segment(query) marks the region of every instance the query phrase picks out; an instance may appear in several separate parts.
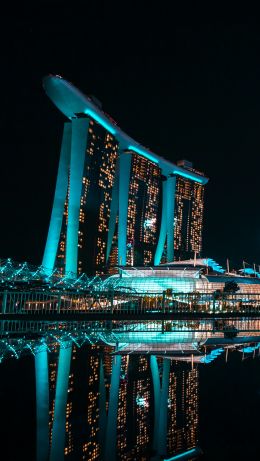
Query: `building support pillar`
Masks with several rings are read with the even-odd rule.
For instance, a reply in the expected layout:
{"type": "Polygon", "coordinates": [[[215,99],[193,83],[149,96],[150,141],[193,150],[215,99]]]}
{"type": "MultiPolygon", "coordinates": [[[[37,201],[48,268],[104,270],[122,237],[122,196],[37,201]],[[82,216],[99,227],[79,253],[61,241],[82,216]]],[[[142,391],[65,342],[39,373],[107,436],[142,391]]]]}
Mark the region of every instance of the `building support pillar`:
{"type": "Polygon", "coordinates": [[[132,155],[129,153],[123,153],[120,149],[119,180],[119,209],[118,232],[118,264],[125,267],[127,259],[127,227],[128,205],[129,186],[130,180],[130,175],[132,155]]]}
{"type": "Polygon", "coordinates": [[[79,221],[80,205],[82,189],[82,183],[87,143],[89,123],[89,119],[84,117],[82,118],[73,118],[72,121],[71,156],[70,161],[70,177],[69,190],[68,213],[67,235],[66,242],[66,258],[65,273],[67,274],[71,273],[73,276],[77,276],[78,264],[78,239],[79,221]]]}
{"type": "Polygon", "coordinates": [[[166,238],[167,236],[167,262],[172,262],[174,258],[174,214],[175,202],[176,180],[176,176],[170,174],[167,179],[168,180],[163,181],[162,213],[161,218],[161,222],[159,238],[155,254],[154,263],[155,265],[159,265],[161,261],[162,256],[164,249],[166,238]]]}
{"type": "Polygon", "coordinates": [[[162,210],[161,219],[160,232],[157,246],[155,254],[154,263],[156,266],[160,264],[163,252],[166,239],[167,231],[167,182],[168,181],[164,180],[162,186],[163,191],[162,192],[162,210]]]}
{"type": "Polygon", "coordinates": [[[153,449],[157,450],[159,433],[158,430],[159,426],[160,406],[160,381],[159,370],[156,356],[152,355],[150,357],[150,365],[152,377],[153,384],[154,404],[154,418],[153,439],[153,449]]]}
{"type": "Polygon", "coordinates": [[[48,353],[47,346],[43,345],[39,351],[35,355],[35,367],[36,389],[36,461],[48,461],[49,455],[49,389],[48,366],[48,353]]]}
{"type": "Polygon", "coordinates": [[[64,208],[68,187],[69,165],[71,146],[71,122],[65,122],[64,126],[60,157],[57,180],[50,223],[42,264],[45,269],[49,272],[53,271],[56,259],[62,224],[64,208]]]}
{"type": "Polygon", "coordinates": [[[107,243],[106,258],[106,263],[108,263],[108,260],[110,255],[113,239],[115,232],[116,222],[116,218],[118,213],[119,201],[119,178],[120,162],[120,158],[119,155],[116,163],[115,176],[112,192],[112,194],[110,212],[109,226],[107,243]]]}
{"type": "Polygon", "coordinates": [[[70,367],[71,361],[72,347],[72,343],[69,341],[60,347],[59,355],[57,376],[55,397],[54,416],[52,432],[52,441],[50,455],[50,461],[59,461],[64,459],[64,452],[66,429],[66,410],[68,390],[70,367]]]}
{"type": "Polygon", "coordinates": [[[120,378],[121,362],[121,355],[115,355],[113,359],[112,368],[111,382],[109,400],[108,414],[106,430],[106,435],[105,452],[104,461],[115,461],[116,457],[117,428],[118,403],[119,393],[120,378]]]}

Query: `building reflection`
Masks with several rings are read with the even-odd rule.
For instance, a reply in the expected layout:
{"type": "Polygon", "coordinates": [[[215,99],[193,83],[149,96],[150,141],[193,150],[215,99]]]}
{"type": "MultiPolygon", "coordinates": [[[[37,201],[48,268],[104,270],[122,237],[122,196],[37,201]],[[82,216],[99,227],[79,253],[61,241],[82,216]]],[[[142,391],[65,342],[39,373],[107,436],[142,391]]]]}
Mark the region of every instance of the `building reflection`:
{"type": "MultiPolygon", "coordinates": [[[[159,356],[135,353],[118,356],[112,346],[83,345],[80,349],[73,344],[69,371],[65,421],[64,460],[138,460],[142,461],[166,459],[196,447],[198,442],[198,396],[199,374],[197,365],[159,356]]],[[[57,398],[57,380],[60,348],[57,342],[57,348],[48,353],[49,375],[49,423],[50,453],[54,452],[52,448],[55,414],[55,398],[57,398]]]]}

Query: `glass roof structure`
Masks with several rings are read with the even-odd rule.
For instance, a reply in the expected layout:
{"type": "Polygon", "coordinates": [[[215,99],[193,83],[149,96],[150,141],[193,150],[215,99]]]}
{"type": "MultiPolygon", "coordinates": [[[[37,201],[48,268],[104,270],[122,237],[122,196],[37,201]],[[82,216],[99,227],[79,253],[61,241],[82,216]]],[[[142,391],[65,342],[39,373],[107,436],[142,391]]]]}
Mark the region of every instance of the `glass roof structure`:
{"type": "Polygon", "coordinates": [[[239,285],[240,292],[253,293],[260,293],[260,277],[251,275],[225,274],[223,269],[209,257],[203,260],[199,260],[199,264],[194,266],[192,260],[186,261],[177,261],[173,263],[152,267],[134,268],[136,267],[127,267],[119,268],[119,273],[106,278],[101,285],[103,289],[113,289],[113,290],[144,294],[162,293],[166,290],[172,290],[173,293],[189,293],[193,292],[206,293],[211,293],[217,290],[222,290],[227,282],[235,282],[239,285]]]}
{"type": "Polygon", "coordinates": [[[196,291],[195,277],[183,277],[175,276],[170,272],[166,276],[160,273],[161,277],[159,277],[156,275],[139,276],[135,274],[131,276],[124,274],[120,275],[114,275],[105,280],[102,285],[102,288],[107,289],[111,289],[135,293],[161,293],[167,289],[171,289],[175,292],[181,293],[186,293],[196,291]]]}

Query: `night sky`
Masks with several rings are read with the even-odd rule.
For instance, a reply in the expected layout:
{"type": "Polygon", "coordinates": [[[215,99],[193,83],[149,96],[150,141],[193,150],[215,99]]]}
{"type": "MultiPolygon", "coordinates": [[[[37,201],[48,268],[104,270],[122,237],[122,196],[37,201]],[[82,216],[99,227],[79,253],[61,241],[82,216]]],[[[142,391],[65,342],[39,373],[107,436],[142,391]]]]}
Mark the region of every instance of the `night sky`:
{"type": "Polygon", "coordinates": [[[61,1],[38,2],[33,7],[25,6],[19,10],[12,6],[1,14],[1,153],[0,186],[1,196],[0,257],[40,264],[46,239],[56,178],[64,117],[47,97],[42,87],[42,77],[49,73],[59,74],[70,81],[85,93],[94,95],[102,101],[104,110],[109,113],[128,134],[172,162],[184,157],[191,161],[211,179],[206,189],[203,255],[212,257],[223,264],[228,256],[233,266],[242,267],[242,260],[260,265],[260,215],[259,211],[260,189],[259,179],[260,167],[260,78],[260,31],[253,14],[242,19],[223,20],[216,12],[202,12],[195,8],[172,12],[158,3],[153,7],[149,2],[141,11],[132,3],[117,11],[111,4],[81,6],[87,2],[73,2],[73,6],[61,1]]]}

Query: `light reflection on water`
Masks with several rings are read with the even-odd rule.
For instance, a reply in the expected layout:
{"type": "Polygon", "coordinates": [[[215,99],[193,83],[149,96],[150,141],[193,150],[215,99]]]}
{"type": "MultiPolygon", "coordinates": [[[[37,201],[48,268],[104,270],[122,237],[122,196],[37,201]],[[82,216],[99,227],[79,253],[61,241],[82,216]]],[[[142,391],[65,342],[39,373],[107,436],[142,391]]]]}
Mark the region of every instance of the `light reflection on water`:
{"type": "MultiPolygon", "coordinates": [[[[4,380],[12,390],[14,397],[12,420],[22,420],[24,427],[20,426],[19,430],[23,436],[23,442],[28,451],[27,459],[46,459],[85,460],[135,460],[146,461],[150,460],[186,459],[179,456],[187,452],[188,459],[195,459],[201,446],[204,452],[205,441],[199,433],[199,375],[203,377],[202,395],[204,400],[208,399],[207,391],[212,387],[212,379],[216,381],[216,386],[211,394],[216,395],[215,412],[211,418],[215,418],[217,409],[220,415],[227,404],[218,399],[218,393],[229,386],[229,379],[223,377],[232,364],[232,358],[234,354],[239,362],[232,370],[232,376],[237,388],[243,366],[251,361],[259,364],[259,350],[251,346],[238,346],[233,353],[231,347],[223,351],[222,348],[214,349],[215,362],[204,365],[185,357],[181,350],[178,358],[155,351],[151,354],[133,350],[127,354],[123,350],[115,355],[115,348],[108,345],[94,345],[84,344],[80,348],[70,342],[61,346],[58,342],[50,352],[43,348],[38,354],[5,360],[0,366],[1,386],[1,403],[5,406],[4,399],[11,393],[3,385],[4,380]],[[24,413],[18,410],[16,392],[19,388],[25,410],[24,413]],[[30,366],[27,370],[27,379],[31,381],[29,386],[23,375],[27,358],[30,357],[30,366]],[[9,377],[2,371],[13,368],[9,377]],[[31,412],[37,415],[37,429],[31,412]],[[47,358],[47,366],[44,372],[43,362],[47,358]],[[37,450],[37,436],[38,438],[38,458],[34,457],[37,450]],[[29,456],[29,448],[34,450],[34,455],[29,456]],[[221,378],[223,382],[218,386],[217,381],[221,378]],[[33,408],[26,414],[31,404],[33,408]],[[44,451],[49,458],[43,457],[44,451]],[[220,371],[220,362],[224,368],[220,371]]],[[[211,414],[211,406],[202,412],[204,421],[207,413],[211,414]]],[[[12,454],[11,460],[19,459],[12,454]]],[[[18,428],[13,428],[14,437],[18,428]]],[[[253,376],[248,375],[249,384],[253,376]]],[[[1,443],[3,447],[6,441],[2,439],[1,443]]],[[[255,397],[259,400],[259,390],[255,397]]]]}
{"type": "MultiPolygon", "coordinates": [[[[137,459],[148,460],[157,455],[168,457],[196,446],[198,438],[198,368],[189,364],[159,357],[136,354],[114,356],[112,346],[87,346],[80,349],[73,347],[68,387],[69,388],[66,411],[66,424],[65,449],[66,459],[110,459],[115,446],[115,459],[137,459]],[[120,369],[117,380],[115,363],[120,360],[120,369]],[[78,419],[84,422],[79,435],[78,419]],[[81,405],[79,399],[85,394],[85,405],[81,405]],[[80,396],[77,389],[81,390],[80,396]]],[[[50,408],[54,408],[55,388],[57,373],[58,352],[50,354],[49,365],[51,379],[50,408]]],[[[50,411],[50,433],[55,412],[50,411]]]]}
{"type": "MultiPolygon", "coordinates": [[[[30,398],[33,403],[36,417],[36,426],[33,433],[28,437],[29,422],[27,426],[27,442],[34,446],[38,454],[36,458],[30,458],[28,449],[28,459],[48,459],[83,460],[152,460],[166,459],[196,447],[198,443],[198,392],[199,376],[198,365],[174,360],[160,356],[135,353],[116,355],[113,347],[106,345],[84,345],[80,348],[69,343],[61,348],[58,342],[51,352],[43,349],[34,357],[30,354],[30,370],[28,374],[32,383],[34,377],[34,389],[30,389],[30,398]]],[[[23,355],[19,360],[9,359],[1,364],[0,372],[11,362],[21,368],[21,363],[26,359],[23,355]]],[[[29,390],[24,389],[24,400],[29,390]]]]}

